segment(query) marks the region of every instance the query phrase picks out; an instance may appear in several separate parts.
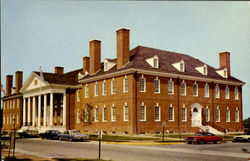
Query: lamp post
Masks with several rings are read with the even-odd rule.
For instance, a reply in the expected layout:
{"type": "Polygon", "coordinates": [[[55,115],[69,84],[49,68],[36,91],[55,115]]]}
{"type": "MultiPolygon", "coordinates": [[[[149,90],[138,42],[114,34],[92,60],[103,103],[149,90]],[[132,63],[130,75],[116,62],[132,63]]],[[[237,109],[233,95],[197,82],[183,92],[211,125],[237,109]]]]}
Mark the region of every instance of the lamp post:
{"type": "Polygon", "coordinates": [[[13,151],[13,157],[14,159],[15,151],[15,117],[13,118],[14,124],[14,130],[13,128],[14,135],[13,133],[14,137],[14,139],[13,142],[14,140],[13,146],[14,144],[13,151]]]}

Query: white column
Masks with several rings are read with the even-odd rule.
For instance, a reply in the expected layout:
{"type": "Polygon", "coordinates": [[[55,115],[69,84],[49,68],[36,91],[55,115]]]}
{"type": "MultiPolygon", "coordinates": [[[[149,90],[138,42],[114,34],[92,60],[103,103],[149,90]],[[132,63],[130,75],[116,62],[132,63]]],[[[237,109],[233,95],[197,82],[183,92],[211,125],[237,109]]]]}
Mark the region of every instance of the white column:
{"type": "Polygon", "coordinates": [[[44,113],[43,117],[44,115],[43,120],[43,126],[47,126],[47,94],[44,94],[44,113]]]}
{"type": "Polygon", "coordinates": [[[66,126],[66,93],[64,93],[63,96],[63,126],[66,126]]]}
{"type": "Polygon", "coordinates": [[[36,119],[35,115],[36,117],[36,98],[34,95],[33,100],[33,106],[32,115],[33,113],[32,122],[32,126],[35,126],[36,121],[35,117],[36,119]]]}
{"type": "Polygon", "coordinates": [[[50,126],[53,126],[53,93],[50,93],[50,126]]]}
{"type": "Polygon", "coordinates": [[[30,100],[31,102],[30,97],[28,97],[28,126],[30,126],[31,122],[31,110],[30,107],[31,109],[30,105],[31,106],[30,102],[30,100]]]}
{"type": "Polygon", "coordinates": [[[23,98],[23,126],[26,126],[26,120],[27,122],[26,117],[26,98],[23,98]]]}
{"type": "Polygon", "coordinates": [[[39,95],[38,98],[38,125],[40,128],[41,124],[41,95],[39,95]]]}

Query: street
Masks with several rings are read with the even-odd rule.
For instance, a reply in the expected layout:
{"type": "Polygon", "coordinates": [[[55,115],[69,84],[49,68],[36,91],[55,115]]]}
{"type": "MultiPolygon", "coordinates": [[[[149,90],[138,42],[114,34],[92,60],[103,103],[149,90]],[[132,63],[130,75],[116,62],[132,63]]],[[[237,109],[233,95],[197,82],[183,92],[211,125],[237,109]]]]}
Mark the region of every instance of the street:
{"type": "MultiPolygon", "coordinates": [[[[111,159],[115,161],[180,161],[220,161],[224,160],[229,161],[247,161],[250,157],[250,143],[229,143],[211,144],[191,145],[187,144],[161,145],[131,145],[111,143],[102,143],[102,152],[101,159],[111,159]],[[241,150],[245,148],[245,151],[241,150]]],[[[39,138],[35,138],[31,139],[18,139],[16,146],[16,152],[28,154],[33,155],[50,159],[53,158],[98,158],[98,142],[93,141],[89,142],[72,142],[53,140],[42,140],[39,138]]]]}

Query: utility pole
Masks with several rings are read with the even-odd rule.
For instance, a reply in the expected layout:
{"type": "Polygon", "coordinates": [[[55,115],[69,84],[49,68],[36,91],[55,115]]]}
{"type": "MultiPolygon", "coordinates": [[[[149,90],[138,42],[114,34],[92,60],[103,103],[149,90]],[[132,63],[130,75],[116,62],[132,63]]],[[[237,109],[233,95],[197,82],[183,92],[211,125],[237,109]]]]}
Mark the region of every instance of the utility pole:
{"type": "Polygon", "coordinates": [[[164,132],[165,130],[164,129],[166,125],[166,122],[164,120],[162,124],[163,128],[163,132],[162,141],[164,141],[164,132]]]}
{"type": "Polygon", "coordinates": [[[102,134],[102,130],[99,130],[98,139],[99,137],[99,157],[97,158],[101,159],[101,144],[102,134]]]}

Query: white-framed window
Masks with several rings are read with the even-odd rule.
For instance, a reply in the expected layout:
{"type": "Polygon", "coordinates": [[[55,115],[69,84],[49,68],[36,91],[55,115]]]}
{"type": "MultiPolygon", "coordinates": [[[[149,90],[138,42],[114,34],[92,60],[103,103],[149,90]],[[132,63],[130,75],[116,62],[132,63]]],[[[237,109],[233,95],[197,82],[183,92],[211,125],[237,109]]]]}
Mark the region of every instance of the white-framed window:
{"type": "Polygon", "coordinates": [[[140,107],[140,121],[146,121],[146,108],[143,102],[140,107]]]}
{"type": "Polygon", "coordinates": [[[216,122],[220,122],[220,108],[218,106],[216,109],[216,122]]]}
{"type": "Polygon", "coordinates": [[[80,123],[80,110],[77,110],[77,123],[80,123]]]}
{"type": "Polygon", "coordinates": [[[157,103],[155,107],[155,111],[154,109],[155,113],[155,121],[160,121],[161,120],[161,116],[160,107],[158,103],[157,103]]]}
{"type": "Polygon", "coordinates": [[[174,108],[172,107],[172,103],[169,108],[169,121],[174,121],[174,108]]]}
{"type": "Polygon", "coordinates": [[[124,121],[128,121],[129,120],[129,116],[128,107],[127,103],[125,103],[124,108],[124,121]]]}
{"type": "Polygon", "coordinates": [[[227,78],[227,68],[225,68],[224,71],[224,78],[227,78]]]}
{"type": "Polygon", "coordinates": [[[85,98],[88,98],[89,96],[89,87],[87,83],[85,86],[85,98]]]}
{"type": "Polygon", "coordinates": [[[239,110],[240,109],[236,108],[235,113],[235,122],[239,122],[239,110]]]}
{"type": "Polygon", "coordinates": [[[142,92],[146,92],[146,77],[145,79],[143,74],[139,79],[139,91],[142,92]]]}
{"type": "Polygon", "coordinates": [[[209,97],[209,85],[206,83],[205,87],[203,88],[205,88],[204,91],[204,95],[205,97],[209,97]]]}
{"type": "Polygon", "coordinates": [[[230,110],[227,106],[226,113],[226,122],[230,122],[230,110]]]}
{"type": "Polygon", "coordinates": [[[111,121],[114,122],[116,121],[116,107],[113,105],[111,108],[111,121]]]}
{"type": "Polygon", "coordinates": [[[95,115],[94,120],[94,122],[98,122],[99,120],[99,110],[97,106],[96,105],[94,112],[94,117],[95,115]]]}
{"type": "Polygon", "coordinates": [[[78,88],[77,93],[77,102],[80,102],[80,90],[78,88]]]}
{"type": "Polygon", "coordinates": [[[153,62],[154,60],[153,64],[154,68],[158,68],[158,58],[153,58],[153,62]]]}
{"type": "Polygon", "coordinates": [[[172,78],[170,78],[170,80],[168,82],[168,94],[173,95],[174,93],[174,81],[173,83],[172,78]]]}
{"type": "Polygon", "coordinates": [[[99,87],[98,82],[96,82],[94,87],[95,87],[94,91],[95,89],[95,96],[98,96],[99,94],[99,87]]]}
{"type": "Polygon", "coordinates": [[[204,65],[203,70],[203,74],[206,75],[207,75],[208,71],[207,73],[207,65],[204,65]]]}
{"type": "Polygon", "coordinates": [[[180,63],[180,72],[185,72],[184,60],[183,62],[183,59],[180,63]]]}
{"type": "Polygon", "coordinates": [[[107,84],[106,80],[104,80],[102,86],[102,93],[103,95],[107,95],[107,84]]]}
{"type": "Polygon", "coordinates": [[[157,76],[155,80],[154,78],[154,93],[160,93],[160,81],[157,76]]]}
{"type": "Polygon", "coordinates": [[[116,92],[116,83],[114,78],[112,78],[111,83],[111,94],[115,94],[116,92]]]}
{"type": "Polygon", "coordinates": [[[184,80],[181,82],[181,95],[184,96],[186,95],[186,84],[184,80]]]}
{"type": "Polygon", "coordinates": [[[229,91],[229,87],[227,86],[226,85],[225,92],[225,99],[229,99],[229,95],[230,95],[229,91]]]}
{"type": "Polygon", "coordinates": [[[239,88],[235,87],[235,92],[234,90],[235,96],[235,100],[238,100],[239,98],[239,94],[238,89],[239,88]]]}
{"type": "Polygon", "coordinates": [[[218,84],[217,84],[215,88],[215,98],[220,98],[220,92],[218,84]]]}
{"type": "Polygon", "coordinates": [[[186,122],[187,120],[187,109],[184,104],[183,107],[181,109],[181,120],[182,122],[186,122]]]}
{"type": "Polygon", "coordinates": [[[207,106],[205,110],[205,122],[209,122],[210,120],[210,112],[208,106],[207,106]]]}
{"type": "Polygon", "coordinates": [[[198,84],[195,82],[193,85],[193,96],[198,96],[198,84]]]}
{"type": "Polygon", "coordinates": [[[103,122],[107,122],[107,109],[105,105],[104,104],[103,111],[103,122]]]}
{"type": "Polygon", "coordinates": [[[128,78],[126,74],[123,80],[123,91],[124,93],[128,92],[128,78]]]}

